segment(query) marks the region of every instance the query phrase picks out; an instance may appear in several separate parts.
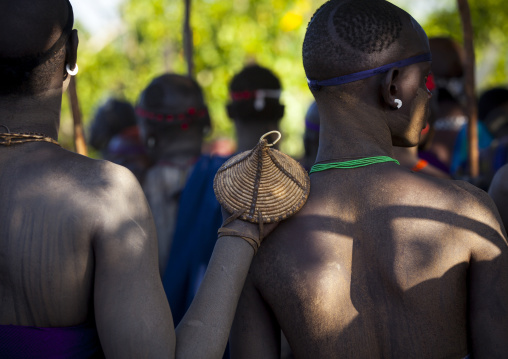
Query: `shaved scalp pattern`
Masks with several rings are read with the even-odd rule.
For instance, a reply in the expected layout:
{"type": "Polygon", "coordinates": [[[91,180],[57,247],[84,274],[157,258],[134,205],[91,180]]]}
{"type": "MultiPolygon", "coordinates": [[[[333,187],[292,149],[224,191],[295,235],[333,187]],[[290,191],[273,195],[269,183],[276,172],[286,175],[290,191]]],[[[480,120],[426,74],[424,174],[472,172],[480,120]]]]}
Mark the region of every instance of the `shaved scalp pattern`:
{"type": "Polygon", "coordinates": [[[386,49],[399,38],[402,28],[402,23],[397,12],[393,6],[385,1],[359,0],[355,0],[349,2],[338,8],[332,19],[334,28],[338,36],[352,48],[359,51],[369,54],[376,52],[380,52],[386,49]]]}
{"type": "Polygon", "coordinates": [[[340,76],[372,67],[372,57],[385,51],[401,37],[403,26],[400,9],[385,0],[330,0],[318,9],[309,23],[303,45],[303,63],[308,78],[319,80],[340,76]]]}
{"type": "Polygon", "coordinates": [[[313,16],[308,26],[303,44],[303,64],[308,78],[319,79],[327,78],[332,76],[323,76],[322,72],[326,73],[333,72],[333,65],[329,59],[333,59],[334,54],[344,54],[343,49],[338,45],[337,41],[330,41],[328,29],[328,20],[336,2],[329,1],[320,7],[313,16]]]}

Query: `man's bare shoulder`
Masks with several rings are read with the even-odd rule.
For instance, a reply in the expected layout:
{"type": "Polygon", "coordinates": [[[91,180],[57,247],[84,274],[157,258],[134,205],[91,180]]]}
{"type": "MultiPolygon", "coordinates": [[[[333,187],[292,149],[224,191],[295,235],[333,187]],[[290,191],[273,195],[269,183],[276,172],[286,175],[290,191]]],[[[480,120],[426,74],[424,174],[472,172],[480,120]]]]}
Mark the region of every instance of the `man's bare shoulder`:
{"type": "Polygon", "coordinates": [[[466,214],[479,210],[485,210],[490,211],[495,210],[495,206],[486,192],[467,182],[459,180],[453,180],[438,178],[422,174],[405,171],[405,172],[400,171],[397,176],[389,177],[387,183],[388,191],[398,195],[393,196],[393,202],[401,201],[406,201],[416,205],[427,206],[448,210],[454,213],[466,214]]]}
{"type": "Polygon", "coordinates": [[[86,182],[101,183],[106,186],[112,185],[119,186],[129,186],[136,185],[137,181],[131,172],[124,167],[106,160],[95,159],[69,152],[62,156],[61,161],[59,165],[68,169],[68,174],[80,177],[82,182],[86,182]]]}
{"type": "Polygon", "coordinates": [[[53,164],[50,164],[50,171],[58,175],[63,186],[63,190],[72,190],[75,195],[82,193],[95,197],[99,196],[102,200],[110,197],[114,197],[116,201],[120,201],[124,197],[135,192],[141,192],[139,183],[131,171],[122,166],[118,165],[106,160],[95,159],[65,151],[56,157],[53,164]]]}
{"type": "Polygon", "coordinates": [[[463,215],[497,226],[499,221],[499,217],[496,205],[485,191],[467,182],[460,180],[438,180],[442,190],[436,194],[442,196],[450,201],[452,208],[455,213],[463,215]]]}
{"type": "Polygon", "coordinates": [[[62,196],[67,196],[67,201],[74,205],[68,206],[70,211],[76,209],[93,218],[101,218],[105,220],[110,217],[123,215],[132,216],[142,212],[144,216],[147,210],[146,201],[141,187],[133,173],[124,167],[105,160],[97,160],[66,151],[62,151],[54,159],[41,173],[46,173],[48,186],[55,194],[62,196]]]}
{"type": "Polygon", "coordinates": [[[95,234],[95,238],[120,240],[124,242],[146,240],[151,243],[155,237],[152,216],[145,196],[139,183],[133,173],[124,167],[105,160],[96,160],[81,156],[77,157],[70,155],[74,165],[69,161],[69,175],[77,181],[71,185],[75,190],[70,194],[82,213],[86,215],[95,234]],[[137,233],[134,237],[131,233],[137,233]],[[119,237],[119,232],[123,233],[119,237]]]}
{"type": "Polygon", "coordinates": [[[312,183],[310,196],[305,206],[289,220],[285,221],[268,237],[261,250],[261,255],[272,249],[280,253],[280,246],[293,252],[302,245],[307,245],[308,239],[336,238],[338,234],[345,237],[354,237],[361,231],[362,235],[388,235],[394,224],[403,229],[399,233],[407,233],[409,227],[418,221],[424,225],[418,227],[419,236],[423,238],[438,238],[447,239],[464,238],[463,229],[468,234],[467,238],[498,237],[503,232],[496,206],[486,192],[466,182],[436,178],[408,172],[392,177],[388,176],[381,181],[377,178],[370,183],[365,177],[362,183],[356,180],[356,184],[341,183],[342,187],[329,188],[317,181],[312,183]],[[448,237],[443,235],[443,231],[449,233],[448,237]],[[458,235],[451,237],[451,232],[458,235]],[[476,233],[480,236],[471,235],[476,233]]]}

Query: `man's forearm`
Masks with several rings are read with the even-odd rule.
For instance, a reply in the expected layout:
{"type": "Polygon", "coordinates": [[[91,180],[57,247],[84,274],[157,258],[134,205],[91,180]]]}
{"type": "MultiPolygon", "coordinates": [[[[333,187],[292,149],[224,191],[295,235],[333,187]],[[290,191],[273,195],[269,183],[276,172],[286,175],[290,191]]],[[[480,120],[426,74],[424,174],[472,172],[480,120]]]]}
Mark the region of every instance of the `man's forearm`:
{"type": "Polygon", "coordinates": [[[254,253],[253,248],[246,242],[238,237],[224,236],[217,241],[207,271],[199,289],[189,309],[176,330],[177,339],[176,358],[222,358],[226,345],[238,302],[254,253]]]}

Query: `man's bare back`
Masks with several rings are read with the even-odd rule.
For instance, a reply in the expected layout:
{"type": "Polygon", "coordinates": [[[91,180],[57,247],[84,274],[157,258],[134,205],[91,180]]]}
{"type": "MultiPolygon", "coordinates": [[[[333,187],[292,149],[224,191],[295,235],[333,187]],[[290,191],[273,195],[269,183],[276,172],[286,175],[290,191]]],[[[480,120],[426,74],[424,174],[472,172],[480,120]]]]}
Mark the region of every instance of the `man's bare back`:
{"type": "MultiPolygon", "coordinates": [[[[41,327],[65,327],[81,325],[85,323],[95,326],[96,318],[99,334],[105,339],[118,335],[110,326],[123,322],[126,328],[131,326],[134,318],[123,315],[133,309],[137,311],[136,316],[143,317],[152,328],[157,328],[165,339],[158,343],[138,333],[129,344],[134,347],[137,340],[151,343],[165,352],[170,344],[171,316],[157,272],[156,250],[157,246],[153,223],[147,203],[137,181],[130,171],[106,161],[98,161],[74,154],[49,143],[28,143],[4,150],[0,154],[0,167],[8,169],[0,173],[0,195],[4,204],[0,210],[0,235],[3,261],[0,271],[6,280],[2,282],[2,305],[0,311],[0,324],[11,324],[41,327]],[[154,312],[150,307],[159,309],[154,312]]],[[[108,344],[103,348],[107,351],[118,350],[108,344]]],[[[104,339],[103,346],[110,341],[104,339]]]]}
{"type": "MultiPolygon", "coordinates": [[[[487,284],[468,278],[470,274],[508,265],[508,249],[501,229],[483,193],[464,183],[440,180],[413,173],[394,164],[382,164],[362,169],[330,171],[311,175],[311,194],[305,207],[293,218],[278,227],[254,260],[239,308],[233,331],[239,336],[239,341],[255,332],[259,339],[254,351],[258,357],[272,358],[277,344],[270,335],[277,330],[277,322],[286,336],[296,358],[372,358],[376,357],[419,358],[435,357],[446,358],[462,358],[468,354],[467,332],[469,327],[466,319],[468,287],[472,302],[478,300],[477,310],[494,305],[490,300],[502,298],[508,293],[494,293],[498,287],[506,291],[506,273],[487,284]],[[273,325],[267,326],[264,318],[273,318],[273,325]],[[500,253],[504,253],[501,263],[495,263],[500,253]]],[[[478,320],[477,335],[486,329],[478,320]]]]}
{"type": "MultiPolygon", "coordinates": [[[[129,170],[106,161],[92,160],[57,147],[62,95],[77,70],[78,34],[73,28],[73,10],[69,0],[0,1],[0,33],[8,35],[0,37],[0,194],[2,202],[0,209],[0,356],[10,358],[49,357],[106,358],[219,358],[223,355],[238,299],[254,253],[253,248],[241,236],[262,239],[257,225],[236,219],[223,225],[232,232],[217,241],[205,277],[191,306],[175,331],[158,269],[156,235],[152,217],[139,183],[129,170]]],[[[276,225],[265,225],[265,235],[271,232],[276,225]]]]}
{"type": "Polygon", "coordinates": [[[460,359],[470,354],[475,358],[503,358],[508,356],[508,247],[495,205],[485,193],[466,183],[435,178],[413,172],[393,162],[393,146],[412,147],[417,145],[428,117],[431,94],[425,85],[431,66],[430,46],[424,30],[410,15],[386,1],[354,0],[330,0],[318,10],[309,24],[303,46],[303,61],[310,88],[316,100],[320,116],[320,141],[316,167],[311,170],[311,190],[308,202],[298,214],[277,228],[253,262],[239,305],[232,330],[231,347],[233,358],[277,358],[281,328],[297,358],[447,358],[460,359]]]}
{"type": "MultiPolygon", "coordinates": [[[[93,313],[88,313],[88,305],[92,298],[94,257],[91,244],[93,227],[90,221],[93,207],[98,207],[100,202],[93,204],[93,198],[98,198],[100,188],[92,186],[96,181],[90,182],[91,172],[86,171],[83,165],[92,168],[90,161],[82,157],[69,158],[72,154],[49,143],[30,143],[0,152],[0,167],[5,169],[0,173],[0,194],[3,204],[0,210],[0,235],[3,245],[2,254],[7,261],[2,261],[2,272],[9,280],[7,286],[2,286],[4,297],[11,298],[7,303],[3,303],[0,316],[2,324],[16,323],[20,325],[46,327],[78,325],[90,320],[93,313]],[[39,282],[36,290],[25,291],[33,282],[39,282]],[[40,231],[35,235],[41,240],[33,241],[34,231],[40,231]],[[26,302],[39,304],[27,306],[26,302]],[[58,245],[51,245],[53,241],[58,241],[58,245]]],[[[95,166],[96,175],[101,171],[95,166]]]]}

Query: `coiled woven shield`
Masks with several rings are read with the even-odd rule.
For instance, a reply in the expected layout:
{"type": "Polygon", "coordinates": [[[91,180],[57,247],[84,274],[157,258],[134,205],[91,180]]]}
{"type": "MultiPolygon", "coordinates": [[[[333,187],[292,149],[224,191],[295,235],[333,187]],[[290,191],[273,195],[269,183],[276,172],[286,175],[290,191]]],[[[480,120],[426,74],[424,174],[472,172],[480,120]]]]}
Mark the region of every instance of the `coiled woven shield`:
{"type": "Polygon", "coordinates": [[[271,147],[280,140],[281,134],[277,131],[273,131],[262,136],[257,146],[250,151],[243,152],[229,159],[218,171],[214,180],[214,192],[221,205],[230,213],[244,212],[239,218],[254,223],[269,223],[281,221],[289,217],[301,209],[307,200],[310,190],[310,182],[308,174],[300,164],[289,156],[271,147]],[[269,144],[265,137],[274,133],[279,135],[277,140],[269,144]]]}

